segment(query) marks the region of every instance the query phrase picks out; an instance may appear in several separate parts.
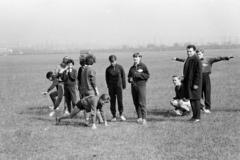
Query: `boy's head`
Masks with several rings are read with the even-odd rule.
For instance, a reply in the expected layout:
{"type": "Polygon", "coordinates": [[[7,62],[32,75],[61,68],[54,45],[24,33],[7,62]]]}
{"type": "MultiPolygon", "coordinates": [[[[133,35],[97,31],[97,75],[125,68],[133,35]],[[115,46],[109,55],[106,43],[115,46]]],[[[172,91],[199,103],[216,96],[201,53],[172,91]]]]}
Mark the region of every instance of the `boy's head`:
{"type": "Polygon", "coordinates": [[[202,59],[204,55],[204,50],[202,49],[197,49],[196,52],[199,58],[202,59]]]}
{"type": "Polygon", "coordinates": [[[112,65],[116,64],[117,57],[114,55],[110,55],[109,57],[109,61],[112,65]]]}
{"type": "Polygon", "coordinates": [[[188,45],[186,48],[188,57],[193,57],[191,56],[195,55],[196,51],[196,46],[194,45],[188,45]]]}
{"type": "Polygon", "coordinates": [[[74,64],[74,61],[71,59],[70,58],[67,62],[67,64],[69,68],[73,68],[74,64]]]}
{"type": "Polygon", "coordinates": [[[93,65],[96,61],[96,59],[94,55],[90,54],[86,57],[86,65],[93,65]]]}
{"type": "Polygon", "coordinates": [[[133,58],[134,64],[139,64],[141,60],[142,56],[138,51],[137,53],[135,53],[133,54],[133,58]]]}
{"type": "Polygon", "coordinates": [[[174,75],[173,74],[172,79],[174,86],[181,86],[181,80],[179,76],[174,75]]]}
{"type": "Polygon", "coordinates": [[[84,66],[86,63],[86,58],[88,54],[88,53],[84,54],[80,54],[79,60],[79,64],[82,66],[84,66]]]}
{"type": "Polygon", "coordinates": [[[102,105],[106,104],[104,103],[109,103],[110,102],[110,98],[108,94],[102,94],[99,98],[99,103],[102,105]]]}
{"type": "Polygon", "coordinates": [[[47,72],[46,77],[48,79],[51,81],[52,79],[53,73],[54,72],[51,71],[47,72]]]}

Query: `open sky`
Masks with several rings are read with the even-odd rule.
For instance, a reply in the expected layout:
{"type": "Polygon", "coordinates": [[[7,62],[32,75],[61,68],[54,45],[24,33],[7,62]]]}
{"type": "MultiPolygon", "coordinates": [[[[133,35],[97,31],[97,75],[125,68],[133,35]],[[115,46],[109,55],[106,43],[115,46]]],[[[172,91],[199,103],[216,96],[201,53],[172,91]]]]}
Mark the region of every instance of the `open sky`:
{"type": "Polygon", "coordinates": [[[108,47],[124,45],[144,45],[148,43],[165,44],[171,44],[175,42],[183,43],[188,42],[200,43],[224,41],[225,40],[240,41],[240,0],[0,0],[0,44],[16,44],[18,43],[31,45],[40,43],[77,44],[81,46],[93,47],[108,47]]]}

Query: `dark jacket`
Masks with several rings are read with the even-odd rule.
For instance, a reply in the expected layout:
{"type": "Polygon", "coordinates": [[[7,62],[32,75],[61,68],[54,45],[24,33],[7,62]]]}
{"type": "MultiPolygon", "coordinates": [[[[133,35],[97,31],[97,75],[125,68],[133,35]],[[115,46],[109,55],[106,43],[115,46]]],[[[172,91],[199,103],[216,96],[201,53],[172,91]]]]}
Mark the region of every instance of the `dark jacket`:
{"type": "Polygon", "coordinates": [[[191,56],[193,57],[188,57],[185,62],[184,65],[183,74],[184,78],[183,80],[184,92],[185,98],[190,99],[197,100],[201,99],[202,85],[202,64],[198,56],[196,55],[191,56]],[[193,86],[196,85],[199,87],[196,89],[194,89],[193,86]]]}
{"type": "Polygon", "coordinates": [[[122,66],[118,64],[113,65],[115,66],[111,65],[108,67],[107,68],[105,73],[105,77],[107,85],[108,88],[113,86],[117,86],[117,87],[125,89],[126,87],[126,83],[125,72],[122,66]]]}
{"type": "Polygon", "coordinates": [[[133,85],[145,85],[146,83],[146,82],[150,76],[149,72],[145,64],[141,62],[137,65],[133,65],[130,69],[128,75],[128,82],[132,84],[133,85]],[[139,72],[139,70],[142,70],[142,72],[139,72]],[[131,77],[133,81],[130,81],[131,77]]]}
{"type": "Polygon", "coordinates": [[[64,71],[62,77],[63,83],[64,81],[64,86],[73,87],[77,86],[76,85],[77,77],[77,70],[73,68],[72,71],[73,72],[70,72],[64,71]]]}
{"type": "Polygon", "coordinates": [[[176,86],[175,88],[175,92],[176,96],[172,99],[184,99],[184,88],[182,84],[180,86],[176,86]]]}

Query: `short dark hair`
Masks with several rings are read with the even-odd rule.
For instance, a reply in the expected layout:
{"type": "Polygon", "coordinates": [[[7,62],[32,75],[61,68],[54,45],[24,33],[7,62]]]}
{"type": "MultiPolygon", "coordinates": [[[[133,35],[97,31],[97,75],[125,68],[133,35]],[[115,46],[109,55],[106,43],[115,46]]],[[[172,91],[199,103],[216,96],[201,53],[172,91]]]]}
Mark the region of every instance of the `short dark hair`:
{"type": "Polygon", "coordinates": [[[69,59],[67,62],[67,64],[72,63],[74,66],[74,60],[73,59],[69,59]]]}
{"type": "Polygon", "coordinates": [[[46,77],[48,79],[53,76],[53,72],[52,71],[48,71],[50,72],[47,72],[46,77]]]}
{"type": "Polygon", "coordinates": [[[189,46],[188,44],[186,48],[188,49],[193,48],[194,51],[196,51],[196,46],[191,44],[189,46]]]}
{"type": "Polygon", "coordinates": [[[179,76],[175,75],[173,75],[172,78],[176,78],[175,77],[179,78],[179,76]]]}
{"type": "Polygon", "coordinates": [[[138,52],[137,52],[133,54],[133,57],[142,57],[142,55],[138,52]]]}
{"type": "Polygon", "coordinates": [[[95,63],[96,61],[96,59],[94,55],[90,54],[86,57],[86,63],[87,65],[91,65],[95,63]]]}
{"type": "Polygon", "coordinates": [[[88,54],[89,53],[83,53],[85,54],[80,54],[79,61],[80,65],[83,66],[86,64],[86,58],[88,54]]]}
{"type": "Polygon", "coordinates": [[[118,58],[114,55],[110,55],[109,57],[109,61],[112,62],[116,61],[117,59],[118,58]]]}

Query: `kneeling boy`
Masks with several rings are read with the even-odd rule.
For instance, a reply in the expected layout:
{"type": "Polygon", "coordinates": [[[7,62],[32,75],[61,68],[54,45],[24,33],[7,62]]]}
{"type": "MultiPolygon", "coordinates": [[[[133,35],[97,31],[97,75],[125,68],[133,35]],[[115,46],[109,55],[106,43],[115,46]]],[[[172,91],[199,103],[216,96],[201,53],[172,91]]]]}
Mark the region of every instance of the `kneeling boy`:
{"type": "Polygon", "coordinates": [[[175,75],[172,78],[174,86],[175,86],[175,92],[176,96],[170,101],[170,103],[175,109],[175,113],[180,116],[185,115],[190,113],[190,109],[191,105],[190,106],[190,101],[184,98],[183,87],[183,85],[182,85],[180,77],[179,77],[175,75]]]}

